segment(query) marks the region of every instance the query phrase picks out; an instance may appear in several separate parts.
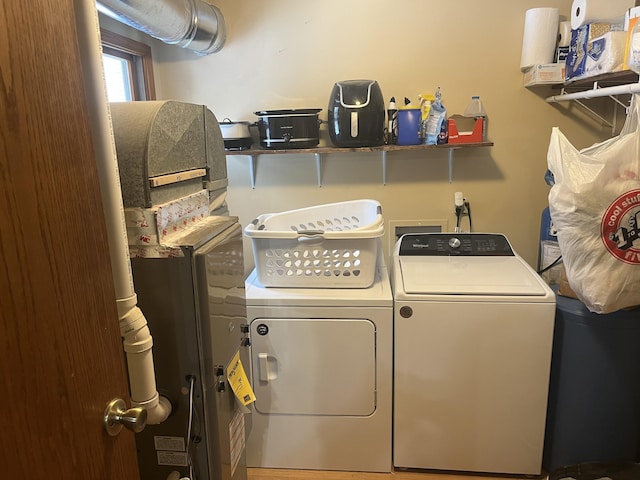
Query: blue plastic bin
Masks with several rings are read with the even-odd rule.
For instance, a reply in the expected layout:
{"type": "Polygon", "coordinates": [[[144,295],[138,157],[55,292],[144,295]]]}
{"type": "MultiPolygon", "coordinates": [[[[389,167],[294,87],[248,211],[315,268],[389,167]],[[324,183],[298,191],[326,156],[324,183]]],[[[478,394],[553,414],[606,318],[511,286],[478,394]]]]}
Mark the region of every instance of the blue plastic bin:
{"type": "Polygon", "coordinates": [[[638,462],[640,450],[640,309],[619,311],[611,314],[593,314],[578,300],[558,295],[557,302],[550,384],[546,435],[543,459],[543,467],[549,472],[561,467],[588,462],[638,462]]]}

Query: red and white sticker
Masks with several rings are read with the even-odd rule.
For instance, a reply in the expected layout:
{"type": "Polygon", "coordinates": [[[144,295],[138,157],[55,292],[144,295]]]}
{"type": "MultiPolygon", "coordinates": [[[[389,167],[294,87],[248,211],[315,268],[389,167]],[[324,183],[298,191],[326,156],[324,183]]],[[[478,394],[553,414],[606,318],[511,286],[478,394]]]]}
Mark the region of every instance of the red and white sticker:
{"type": "Polygon", "coordinates": [[[640,189],[636,189],[625,193],[617,198],[606,210],[601,223],[601,237],[608,251],[616,258],[626,263],[631,264],[640,265],[640,232],[639,228],[640,218],[640,189]]]}

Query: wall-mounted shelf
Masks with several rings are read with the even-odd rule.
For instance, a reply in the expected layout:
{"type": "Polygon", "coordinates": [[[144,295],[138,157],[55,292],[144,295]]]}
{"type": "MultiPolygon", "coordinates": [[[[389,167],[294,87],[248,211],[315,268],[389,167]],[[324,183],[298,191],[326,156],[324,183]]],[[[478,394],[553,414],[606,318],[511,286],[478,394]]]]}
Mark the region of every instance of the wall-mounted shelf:
{"type": "Polygon", "coordinates": [[[328,154],[345,153],[381,152],[382,156],[382,183],[386,186],[387,153],[395,151],[421,151],[448,150],[449,174],[449,181],[451,184],[453,177],[453,154],[454,150],[471,148],[490,147],[494,145],[493,142],[482,142],[480,143],[450,144],[440,145],[386,145],[371,147],[348,148],[340,147],[321,147],[301,149],[265,149],[231,150],[226,151],[226,156],[251,156],[251,161],[250,166],[251,186],[255,189],[255,176],[257,168],[257,160],[260,155],[289,154],[295,154],[299,155],[312,154],[315,156],[318,187],[322,187],[322,180],[321,176],[323,156],[328,154]]]}

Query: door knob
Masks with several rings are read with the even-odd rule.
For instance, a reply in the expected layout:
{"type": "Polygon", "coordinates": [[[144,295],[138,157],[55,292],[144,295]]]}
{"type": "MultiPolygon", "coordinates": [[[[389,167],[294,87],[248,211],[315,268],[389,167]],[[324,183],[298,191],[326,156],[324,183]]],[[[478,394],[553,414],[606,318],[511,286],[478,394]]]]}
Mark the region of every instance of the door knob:
{"type": "Polygon", "coordinates": [[[114,398],[106,407],[104,415],[104,425],[106,430],[109,435],[114,436],[118,435],[123,426],[136,433],[140,432],[145,428],[147,419],[147,410],[141,407],[137,407],[126,409],[125,401],[119,398],[114,398]]]}

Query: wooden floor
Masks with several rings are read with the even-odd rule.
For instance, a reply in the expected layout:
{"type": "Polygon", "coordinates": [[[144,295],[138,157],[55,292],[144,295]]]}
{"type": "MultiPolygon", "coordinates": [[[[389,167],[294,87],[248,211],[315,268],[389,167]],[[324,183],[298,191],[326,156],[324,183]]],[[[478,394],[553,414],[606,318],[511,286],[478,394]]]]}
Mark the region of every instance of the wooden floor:
{"type": "MultiPolygon", "coordinates": [[[[389,473],[375,473],[331,471],[301,470],[275,469],[255,468],[248,468],[248,480],[522,480],[528,478],[524,476],[484,476],[472,474],[435,473],[418,471],[406,471],[400,470],[389,473]]],[[[541,479],[546,478],[546,476],[539,477],[527,477],[541,479]]]]}

